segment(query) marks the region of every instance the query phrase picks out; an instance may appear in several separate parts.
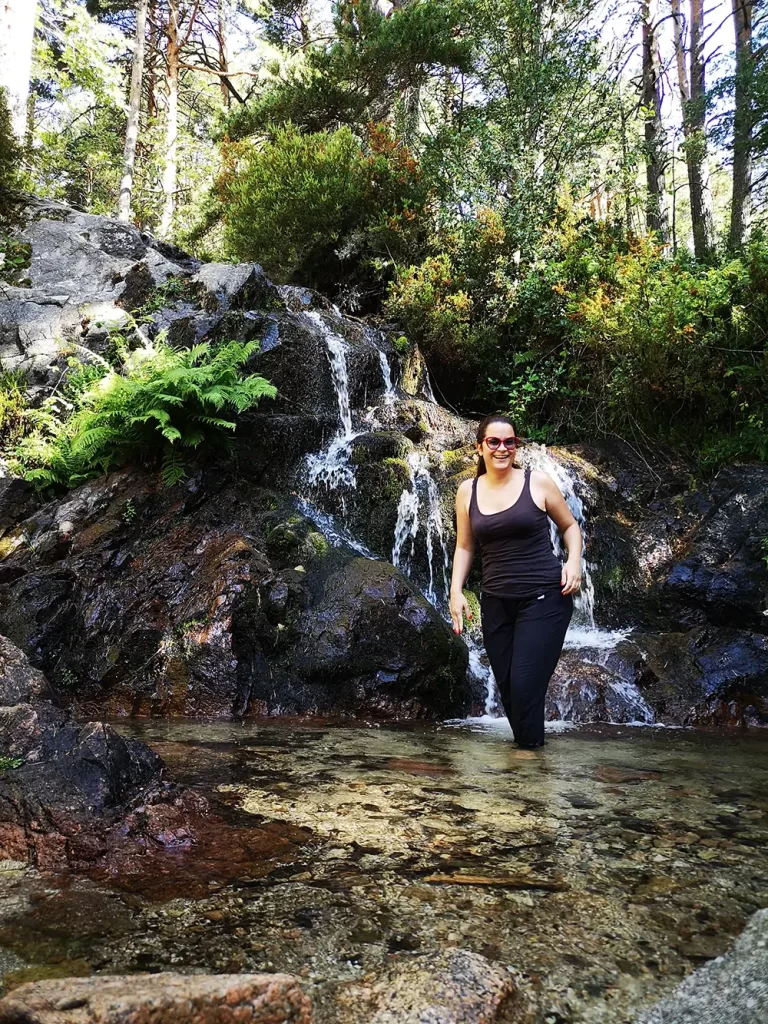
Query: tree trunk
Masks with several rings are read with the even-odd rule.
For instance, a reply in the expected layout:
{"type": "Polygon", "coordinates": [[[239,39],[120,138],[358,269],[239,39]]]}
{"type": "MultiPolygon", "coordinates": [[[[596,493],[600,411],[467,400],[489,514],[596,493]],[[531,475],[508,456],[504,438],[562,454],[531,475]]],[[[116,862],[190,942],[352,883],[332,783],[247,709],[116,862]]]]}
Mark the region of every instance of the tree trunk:
{"type": "Polygon", "coordinates": [[[642,102],[645,113],[645,136],[647,189],[646,220],[648,229],[655,232],[663,245],[668,241],[668,217],[665,198],[664,133],[661,112],[660,73],[658,57],[657,27],[658,23],[657,0],[642,0],[642,102]]]}
{"type": "MultiPolygon", "coordinates": [[[[224,73],[228,72],[228,54],[227,50],[228,32],[228,14],[229,0],[218,0],[218,28],[217,39],[219,51],[219,60],[220,70],[224,73]]],[[[220,79],[220,87],[224,104],[228,109],[231,105],[231,93],[223,75],[220,79]]]]}
{"type": "Polygon", "coordinates": [[[159,236],[166,238],[170,235],[173,223],[177,185],[178,155],[178,102],[180,51],[180,42],[177,0],[169,0],[166,59],[167,63],[167,97],[165,155],[162,185],[164,196],[164,203],[159,236]]]}
{"type": "Polygon", "coordinates": [[[680,0],[671,0],[674,30],[674,44],[683,119],[684,150],[687,169],[694,248],[696,258],[705,262],[711,255],[713,231],[712,213],[709,205],[706,166],[707,151],[705,69],[702,50],[704,23],[704,11],[703,0],[690,0],[690,74],[686,68],[686,41],[680,0]]]}
{"type": "Polygon", "coordinates": [[[732,5],[736,45],[736,65],[734,99],[734,130],[732,192],[729,245],[735,251],[742,246],[748,223],[749,213],[749,196],[751,185],[752,132],[753,124],[751,105],[751,80],[753,60],[752,43],[752,0],[732,0],[732,5]]]}
{"type": "Polygon", "coordinates": [[[131,219],[131,206],[136,150],[139,131],[139,124],[144,65],[146,27],[148,6],[148,0],[139,0],[136,13],[137,21],[130,88],[126,134],[124,149],[124,168],[120,186],[118,219],[122,222],[129,223],[131,219]]]}
{"type": "Polygon", "coordinates": [[[27,118],[27,102],[31,72],[33,38],[37,7],[37,0],[0,0],[0,88],[5,88],[15,134],[20,143],[24,144],[27,118]]]}

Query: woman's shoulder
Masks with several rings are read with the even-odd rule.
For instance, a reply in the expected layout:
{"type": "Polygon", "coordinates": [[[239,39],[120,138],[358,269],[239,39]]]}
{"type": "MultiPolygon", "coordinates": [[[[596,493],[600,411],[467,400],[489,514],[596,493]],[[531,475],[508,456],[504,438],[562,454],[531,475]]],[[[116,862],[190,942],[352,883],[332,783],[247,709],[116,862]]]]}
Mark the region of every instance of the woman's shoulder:
{"type": "Polygon", "coordinates": [[[457,490],[457,497],[465,497],[470,495],[475,479],[476,478],[468,478],[460,483],[457,490]]]}

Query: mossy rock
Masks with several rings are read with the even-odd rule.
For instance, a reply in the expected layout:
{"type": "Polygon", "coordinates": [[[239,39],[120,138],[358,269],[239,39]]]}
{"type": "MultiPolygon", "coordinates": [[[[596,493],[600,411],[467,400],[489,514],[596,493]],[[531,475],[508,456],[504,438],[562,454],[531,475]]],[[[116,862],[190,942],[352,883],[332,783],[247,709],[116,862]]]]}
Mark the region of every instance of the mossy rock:
{"type": "Polygon", "coordinates": [[[408,454],[413,451],[413,443],[401,433],[394,431],[376,431],[360,435],[353,440],[350,456],[350,460],[353,465],[360,466],[392,459],[403,461],[408,454]]]}

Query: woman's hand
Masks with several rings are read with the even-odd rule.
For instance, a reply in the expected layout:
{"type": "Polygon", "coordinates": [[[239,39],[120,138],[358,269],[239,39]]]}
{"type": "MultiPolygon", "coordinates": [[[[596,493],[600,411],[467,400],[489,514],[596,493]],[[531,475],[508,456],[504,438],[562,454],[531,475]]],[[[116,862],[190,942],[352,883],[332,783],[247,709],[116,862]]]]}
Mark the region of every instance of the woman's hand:
{"type": "Polygon", "coordinates": [[[471,612],[467,601],[462,592],[455,593],[452,591],[450,597],[450,609],[454,633],[461,634],[463,627],[464,617],[471,620],[471,612]]]}
{"type": "Polygon", "coordinates": [[[563,566],[561,576],[562,595],[573,594],[579,590],[581,585],[581,565],[580,558],[578,562],[569,559],[563,566]]]}

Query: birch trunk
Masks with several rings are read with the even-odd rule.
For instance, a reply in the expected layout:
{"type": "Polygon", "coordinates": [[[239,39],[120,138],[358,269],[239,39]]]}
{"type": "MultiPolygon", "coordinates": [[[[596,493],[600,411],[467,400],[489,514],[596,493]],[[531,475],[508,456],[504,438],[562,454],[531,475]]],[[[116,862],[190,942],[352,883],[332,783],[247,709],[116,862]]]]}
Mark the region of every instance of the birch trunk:
{"type": "Polygon", "coordinates": [[[37,0],[0,0],[0,88],[6,88],[14,132],[19,142],[23,144],[25,139],[27,115],[27,102],[31,72],[33,36],[37,9],[37,0]]]}
{"type": "Polygon", "coordinates": [[[645,110],[645,123],[644,130],[646,154],[646,169],[647,191],[646,220],[648,229],[657,233],[662,244],[667,243],[669,231],[665,191],[665,173],[663,149],[664,135],[661,113],[660,77],[657,34],[658,19],[657,0],[642,0],[642,103],[645,110]]]}
{"type": "Polygon", "coordinates": [[[177,0],[169,0],[168,24],[166,29],[168,42],[166,54],[167,66],[167,94],[165,156],[162,184],[164,196],[164,203],[159,236],[166,238],[170,235],[173,225],[178,169],[178,95],[179,85],[180,43],[177,0]]]}
{"type": "Polygon", "coordinates": [[[714,229],[709,197],[706,168],[707,147],[705,66],[703,58],[702,45],[704,29],[704,0],[690,0],[690,29],[689,72],[686,67],[686,44],[680,0],[671,0],[674,30],[674,41],[683,119],[682,124],[685,143],[684,148],[687,169],[694,249],[697,259],[705,261],[711,256],[714,229]]]}
{"type": "Polygon", "coordinates": [[[141,98],[143,80],[148,0],[139,0],[136,13],[137,20],[129,99],[127,124],[124,151],[124,168],[120,186],[118,219],[125,223],[130,223],[135,160],[139,129],[141,98]]]}
{"type": "Polygon", "coordinates": [[[752,64],[753,60],[752,45],[752,0],[732,0],[732,5],[736,45],[736,66],[734,104],[734,131],[732,193],[729,239],[730,248],[736,250],[742,246],[747,228],[749,215],[749,197],[751,185],[752,132],[753,126],[750,105],[752,64]]]}

